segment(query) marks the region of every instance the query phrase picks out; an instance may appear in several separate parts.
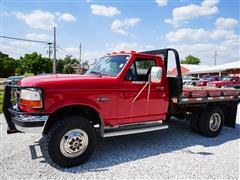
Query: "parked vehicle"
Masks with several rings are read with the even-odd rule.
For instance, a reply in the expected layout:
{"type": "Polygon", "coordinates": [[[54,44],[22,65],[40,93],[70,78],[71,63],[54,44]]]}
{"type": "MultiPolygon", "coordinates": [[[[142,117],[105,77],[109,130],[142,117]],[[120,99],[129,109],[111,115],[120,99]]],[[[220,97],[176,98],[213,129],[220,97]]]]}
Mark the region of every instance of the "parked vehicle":
{"type": "Polygon", "coordinates": [[[240,77],[234,76],[226,76],[228,77],[224,77],[221,81],[215,81],[209,82],[208,81],[207,86],[214,87],[220,87],[218,88],[228,85],[239,85],[240,83],[240,77]]]}
{"type": "Polygon", "coordinates": [[[219,81],[221,78],[218,76],[211,76],[211,77],[200,79],[196,84],[196,86],[206,86],[208,82],[215,81],[219,81]]]}
{"type": "Polygon", "coordinates": [[[192,78],[196,78],[195,77],[189,76],[183,76],[183,85],[184,85],[190,81],[191,81],[192,78]]]}
{"type": "Polygon", "coordinates": [[[224,86],[226,88],[231,88],[240,89],[240,84],[229,84],[224,86]]]}
{"type": "MultiPolygon", "coordinates": [[[[104,56],[96,64],[91,67],[85,75],[51,75],[30,77],[22,79],[18,86],[6,86],[3,105],[3,111],[8,127],[7,134],[39,130],[44,136],[44,148],[48,157],[55,163],[60,166],[67,167],[75,166],[83,163],[89,159],[95,148],[98,133],[103,138],[116,136],[160,130],[168,128],[168,119],[172,116],[189,119],[190,125],[193,131],[209,137],[213,137],[218,136],[224,125],[230,127],[235,127],[236,119],[237,106],[240,99],[240,91],[238,90],[213,88],[183,87],[182,77],[178,52],[174,49],[164,49],[139,53],[132,51],[128,53],[122,52],[104,56]],[[177,76],[167,76],[168,55],[170,51],[174,53],[177,67],[177,76]],[[20,96],[16,100],[12,100],[12,95],[15,90],[20,91],[20,96]]],[[[13,146],[13,142],[9,142],[9,146],[13,146]]]]}
{"type": "Polygon", "coordinates": [[[185,85],[197,86],[196,85],[197,83],[200,79],[196,77],[192,77],[188,79],[185,83],[185,85]]]}
{"type": "Polygon", "coordinates": [[[24,76],[11,76],[7,78],[6,83],[6,84],[11,85],[17,85],[17,84],[20,80],[24,78],[24,76]]]}

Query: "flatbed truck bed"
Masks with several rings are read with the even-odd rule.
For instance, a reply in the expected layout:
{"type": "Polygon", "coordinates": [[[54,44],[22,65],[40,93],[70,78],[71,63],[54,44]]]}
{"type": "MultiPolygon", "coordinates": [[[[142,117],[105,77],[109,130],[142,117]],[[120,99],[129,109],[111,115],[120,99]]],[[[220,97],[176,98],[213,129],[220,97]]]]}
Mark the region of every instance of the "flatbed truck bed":
{"type": "Polygon", "coordinates": [[[236,99],[236,100],[240,98],[240,90],[238,90],[230,88],[224,88],[206,87],[195,87],[183,86],[183,90],[182,95],[179,99],[178,103],[180,104],[197,103],[204,103],[208,102],[225,101],[232,100],[236,99]]]}

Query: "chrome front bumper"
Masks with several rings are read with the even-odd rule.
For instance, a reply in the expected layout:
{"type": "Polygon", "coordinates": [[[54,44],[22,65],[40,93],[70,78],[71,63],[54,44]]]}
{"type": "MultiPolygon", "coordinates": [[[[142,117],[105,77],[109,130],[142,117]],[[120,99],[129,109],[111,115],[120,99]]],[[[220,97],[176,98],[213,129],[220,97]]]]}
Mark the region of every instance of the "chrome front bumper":
{"type": "Polygon", "coordinates": [[[22,115],[13,115],[12,118],[12,120],[15,125],[16,129],[22,132],[31,133],[42,133],[44,129],[44,128],[49,116],[45,115],[44,116],[40,116],[22,115]]]}

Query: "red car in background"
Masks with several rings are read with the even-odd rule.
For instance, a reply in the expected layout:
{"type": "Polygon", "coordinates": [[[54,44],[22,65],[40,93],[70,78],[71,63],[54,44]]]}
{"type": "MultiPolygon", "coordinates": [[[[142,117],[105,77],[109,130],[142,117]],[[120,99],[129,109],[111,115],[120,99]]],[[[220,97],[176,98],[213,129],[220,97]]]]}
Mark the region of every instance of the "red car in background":
{"type": "Polygon", "coordinates": [[[224,77],[221,81],[215,81],[209,82],[208,81],[207,86],[218,87],[220,87],[228,85],[239,85],[240,83],[240,77],[234,76],[236,77],[232,76],[232,77],[230,76],[226,76],[228,77],[224,77]]]}
{"type": "Polygon", "coordinates": [[[210,77],[204,78],[200,80],[196,83],[196,86],[206,86],[208,82],[215,81],[219,81],[221,78],[218,76],[214,76],[210,77]]]}

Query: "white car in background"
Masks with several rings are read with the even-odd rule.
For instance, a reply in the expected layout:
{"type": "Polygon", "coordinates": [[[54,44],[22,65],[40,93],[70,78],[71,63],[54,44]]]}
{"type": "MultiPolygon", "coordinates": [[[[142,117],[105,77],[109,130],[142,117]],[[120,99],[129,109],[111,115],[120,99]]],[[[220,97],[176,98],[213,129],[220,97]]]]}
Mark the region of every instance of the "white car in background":
{"type": "Polygon", "coordinates": [[[196,77],[184,77],[183,80],[183,85],[189,85],[196,86],[196,84],[200,79],[196,77]]]}

